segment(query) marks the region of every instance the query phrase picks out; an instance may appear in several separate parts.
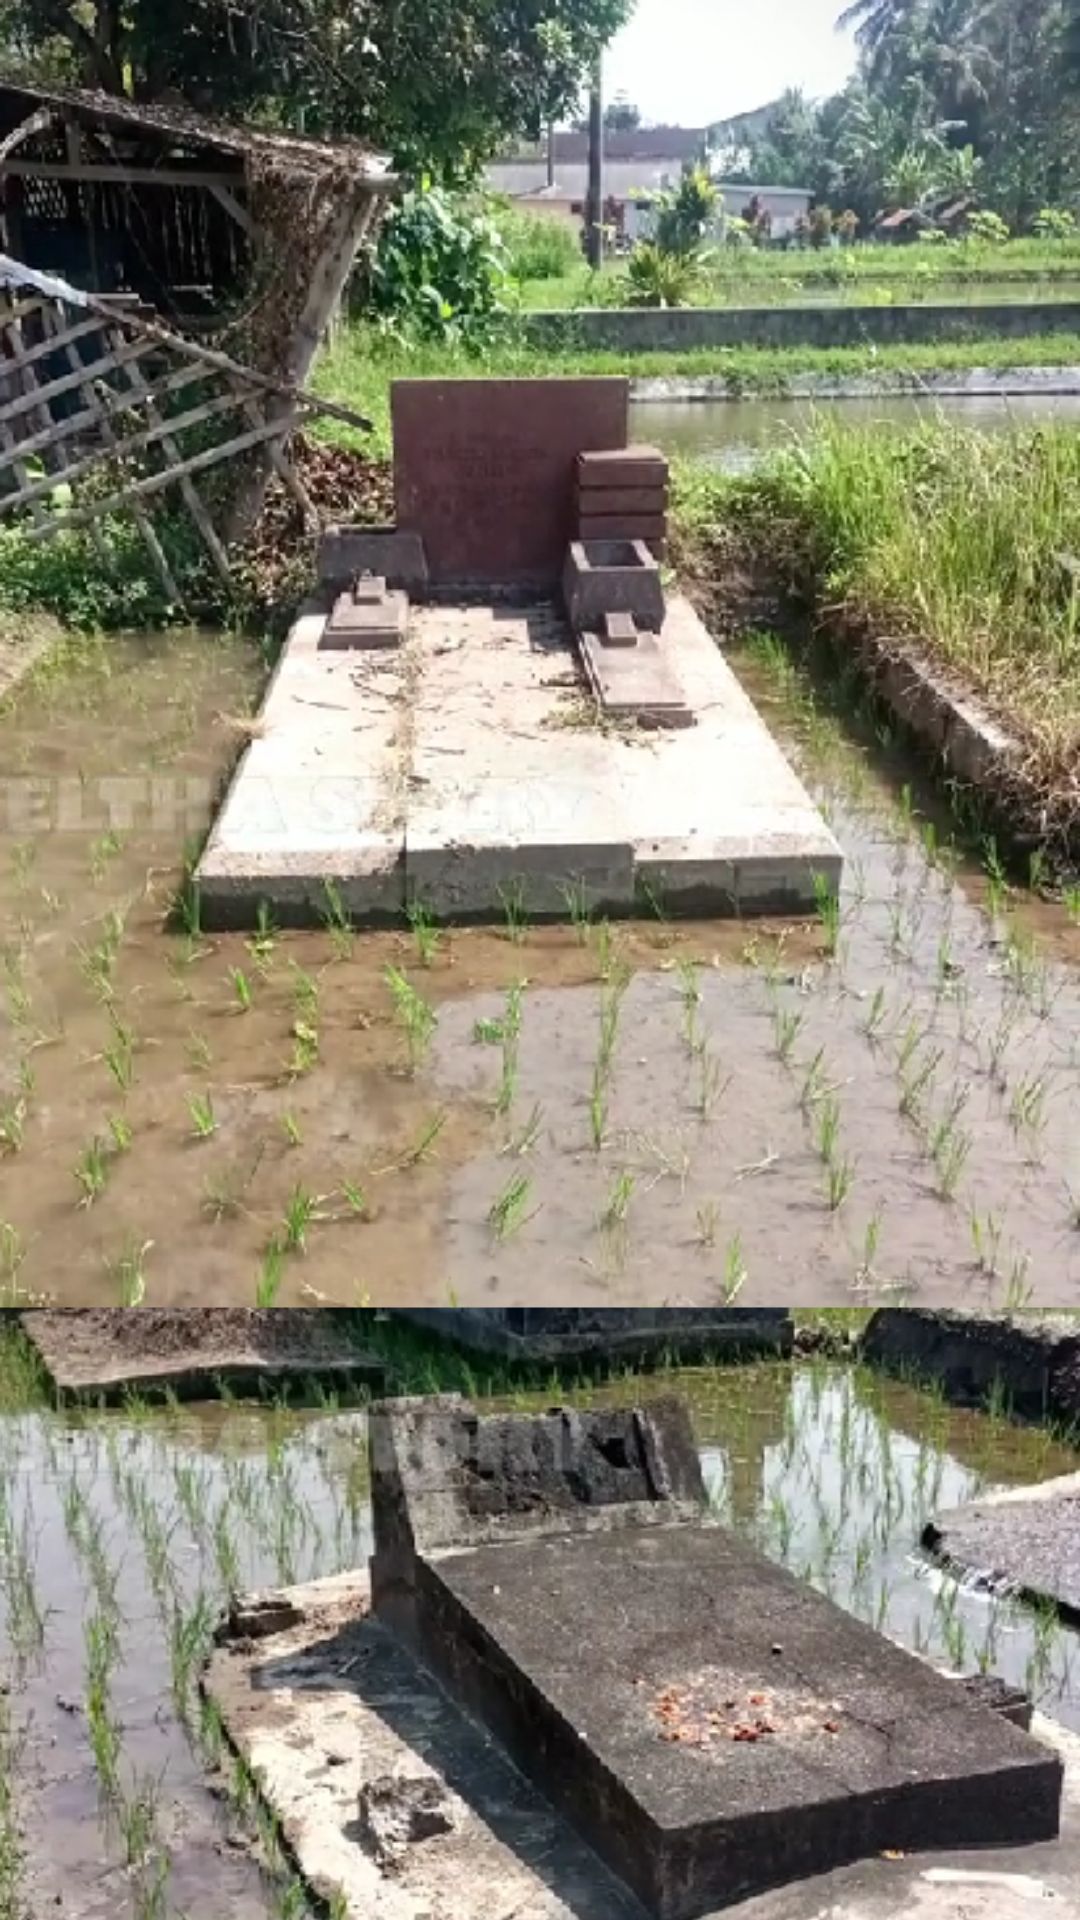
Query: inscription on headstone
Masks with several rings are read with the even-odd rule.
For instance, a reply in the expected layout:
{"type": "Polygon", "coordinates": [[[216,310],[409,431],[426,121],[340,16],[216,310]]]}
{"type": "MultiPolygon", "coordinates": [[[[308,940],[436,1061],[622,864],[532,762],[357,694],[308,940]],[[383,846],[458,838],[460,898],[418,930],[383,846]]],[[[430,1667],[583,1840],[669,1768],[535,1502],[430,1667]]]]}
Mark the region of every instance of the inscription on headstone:
{"type": "Polygon", "coordinates": [[[557,583],[574,528],[576,463],[582,451],[625,448],[628,433],[629,381],[618,378],[395,381],[391,394],[397,527],[422,538],[432,581],[442,585],[499,584],[549,588],[557,583]]]}

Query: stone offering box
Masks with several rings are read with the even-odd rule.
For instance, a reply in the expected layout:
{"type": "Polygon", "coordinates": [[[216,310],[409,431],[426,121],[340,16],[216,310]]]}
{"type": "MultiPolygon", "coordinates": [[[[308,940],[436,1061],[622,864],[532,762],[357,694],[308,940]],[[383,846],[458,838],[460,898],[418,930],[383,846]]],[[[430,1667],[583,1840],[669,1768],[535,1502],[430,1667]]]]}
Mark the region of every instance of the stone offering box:
{"type": "Polygon", "coordinates": [[[659,634],[664,624],[665,602],[658,564],[646,544],[637,538],[624,540],[576,541],[570,544],[563,569],[563,596],[569,621],[575,633],[603,633],[608,614],[630,614],[637,628],[659,634]]]}
{"type": "Polygon", "coordinates": [[[372,1589],[375,1610],[659,1920],[694,1920],[761,1891],[884,1852],[1036,1842],[1058,1834],[1063,1771],[1059,1757],[962,1688],[842,1610],[709,1518],[688,1414],[676,1400],[656,1400],[639,1407],[482,1417],[467,1401],[454,1398],[378,1402],[370,1416],[374,1534],[372,1589]]]}

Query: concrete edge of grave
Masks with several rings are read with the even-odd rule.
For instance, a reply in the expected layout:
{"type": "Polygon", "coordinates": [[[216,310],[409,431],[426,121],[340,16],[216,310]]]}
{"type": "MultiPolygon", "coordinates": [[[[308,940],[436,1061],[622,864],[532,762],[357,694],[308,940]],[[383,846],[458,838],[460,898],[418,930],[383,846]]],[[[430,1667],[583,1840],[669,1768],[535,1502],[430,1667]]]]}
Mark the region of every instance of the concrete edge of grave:
{"type": "Polygon", "coordinates": [[[812,373],[786,376],[778,386],[761,393],[724,374],[697,376],[644,376],[631,380],[631,399],[634,404],[719,401],[733,402],[811,399],[827,400],[909,398],[1080,398],[1080,365],[1060,365],[1046,367],[998,369],[983,367],[906,375],[889,373],[839,376],[812,373]]]}
{"type": "Polygon", "coordinates": [[[957,1507],[940,1511],[924,1527],[920,1543],[942,1569],[958,1578],[976,1578],[981,1585],[998,1592],[1011,1593],[1029,1605],[1051,1608],[1066,1624],[1080,1624],[1080,1602],[1075,1595],[1059,1591],[1062,1582],[1034,1577],[1024,1559],[1024,1540],[1018,1544],[1019,1565],[997,1564],[969,1550],[968,1530],[983,1518],[1017,1509],[1032,1516],[1065,1500],[1076,1507],[1076,1524],[1080,1529],[1080,1471],[1028,1486],[994,1489],[957,1507]]]}
{"type": "MultiPolygon", "coordinates": [[[[463,1841],[442,1868],[443,1835],[426,1842],[429,1862],[421,1893],[381,1867],[360,1842],[353,1810],[362,1783],[375,1774],[448,1782],[422,1749],[394,1739],[377,1708],[364,1709],[349,1678],[364,1654],[334,1653],[340,1631],[366,1617],[370,1596],[368,1573],[362,1568],[302,1584],[237,1596],[200,1679],[201,1691],[219,1710],[228,1741],[254,1773],[263,1802],[275,1814],[301,1877],[318,1899],[340,1902],[341,1920],[428,1920],[439,1911],[439,1887],[466,1873],[465,1895],[458,1884],[454,1915],[466,1912],[477,1872],[493,1894],[501,1861],[509,1867],[506,1906],[489,1903],[483,1911],[504,1920],[569,1920],[579,1907],[561,1903],[528,1861],[547,1858],[558,1835],[566,1837],[589,1878],[577,1887],[590,1920],[644,1920],[644,1911],[531,1787],[517,1807],[515,1829],[523,1845],[510,1855],[465,1802],[463,1841]],[[307,1677],[296,1663],[325,1649],[327,1670],[307,1677]],[[278,1685],[267,1668],[278,1664],[278,1685]]],[[[748,1920],[1026,1920],[1033,1900],[1053,1900],[1061,1920],[1080,1920],[1080,1737],[1041,1712],[1033,1714],[1030,1735],[1062,1760],[1062,1830],[1058,1838],[1017,1848],[952,1850],[865,1860],[752,1897],[734,1910],[748,1920]]],[[[437,1681],[416,1667],[417,1688],[442,1699],[437,1681]]]]}
{"type": "Polygon", "coordinates": [[[857,1344],[861,1359],[884,1370],[933,1379],[952,1401],[973,1405],[1004,1393],[1010,1412],[1028,1419],[1059,1422],[1066,1429],[1080,1429],[1080,1312],[1006,1314],[993,1316],[968,1309],[877,1308],[857,1344]]]}
{"type": "Polygon", "coordinates": [[[231,1351],[226,1343],[212,1356],[199,1354],[198,1341],[173,1360],[155,1354],[119,1353],[103,1340],[99,1359],[80,1365],[66,1364],[61,1343],[48,1338],[51,1311],[17,1310],[17,1323],[32,1346],[54,1392],[64,1401],[115,1404],[133,1394],[189,1401],[218,1399],[224,1393],[247,1399],[271,1398],[281,1387],[290,1386],[302,1392],[330,1391],[344,1387],[364,1388],[374,1397],[387,1389],[387,1366],[380,1356],[342,1340],[340,1354],[298,1350],[295,1355],[245,1350],[239,1341],[231,1351]]]}
{"type": "MultiPolygon", "coordinates": [[[[506,1321],[507,1310],[475,1308],[389,1308],[394,1318],[444,1336],[459,1346],[485,1352],[523,1364],[586,1360],[619,1367],[629,1361],[671,1358],[682,1362],[707,1360],[712,1355],[764,1353],[786,1356],[793,1351],[794,1324],[789,1310],[781,1308],[710,1310],[675,1310],[686,1317],[673,1326],[655,1318],[652,1324],[579,1326],[558,1331],[542,1327],[546,1310],[535,1310],[537,1327],[518,1330],[506,1321]]],[[[638,1310],[610,1310],[630,1315],[638,1310]]]]}

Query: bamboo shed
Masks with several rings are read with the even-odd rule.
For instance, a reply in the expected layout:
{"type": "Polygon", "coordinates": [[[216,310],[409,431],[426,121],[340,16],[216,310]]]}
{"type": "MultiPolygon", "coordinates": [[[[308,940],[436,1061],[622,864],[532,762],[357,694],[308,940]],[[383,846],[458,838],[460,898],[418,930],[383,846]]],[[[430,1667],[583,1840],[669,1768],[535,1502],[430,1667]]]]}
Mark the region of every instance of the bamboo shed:
{"type": "Polygon", "coordinates": [[[111,465],[114,491],[127,492],[152,542],[153,530],[138,500],[161,492],[169,467],[220,571],[226,562],[222,542],[246,531],[272,465],[295,488],[286,455],[287,437],[297,421],[320,409],[303,384],[362,244],[371,239],[394,180],[384,159],[356,142],[331,143],[221,123],[180,108],[91,92],[0,84],[0,486],[0,514],[23,508],[42,539],[85,508],[54,514],[55,489],[111,465]],[[210,508],[193,492],[191,473],[222,464],[210,508]],[[126,480],[117,476],[122,451],[126,480]]]}

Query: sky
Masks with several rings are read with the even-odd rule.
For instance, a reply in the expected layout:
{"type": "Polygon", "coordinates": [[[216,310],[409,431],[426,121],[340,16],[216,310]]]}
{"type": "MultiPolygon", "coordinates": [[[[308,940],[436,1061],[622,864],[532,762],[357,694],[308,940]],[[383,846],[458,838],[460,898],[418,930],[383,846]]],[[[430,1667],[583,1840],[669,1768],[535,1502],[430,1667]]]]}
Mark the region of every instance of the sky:
{"type": "Polygon", "coordinates": [[[637,0],[634,17],[613,42],[605,61],[605,86],[608,97],[622,90],[638,105],[646,122],[704,125],[768,103],[788,87],[800,87],[811,97],[827,95],[841,87],[855,62],[852,34],[836,32],[835,23],[845,0],[658,0],[637,0]]]}

